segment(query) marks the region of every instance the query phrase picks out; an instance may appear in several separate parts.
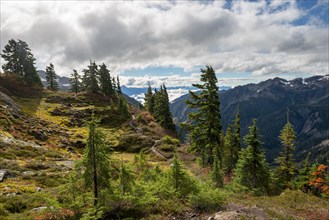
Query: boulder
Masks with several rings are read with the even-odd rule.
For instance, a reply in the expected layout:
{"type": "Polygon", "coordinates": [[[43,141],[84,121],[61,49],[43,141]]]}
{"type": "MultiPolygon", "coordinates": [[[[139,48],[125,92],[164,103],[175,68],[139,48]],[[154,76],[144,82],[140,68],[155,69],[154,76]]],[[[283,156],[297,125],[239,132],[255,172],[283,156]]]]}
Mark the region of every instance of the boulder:
{"type": "Polygon", "coordinates": [[[7,170],[2,169],[1,171],[0,169],[0,182],[2,182],[6,177],[7,179],[8,174],[9,174],[7,170]]]}
{"type": "Polygon", "coordinates": [[[30,130],[30,134],[36,138],[37,139],[42,141],[46,141],[48,138],[48,136],[41,130],[30,130]]]}
{"type": "Polygon", "coordinates": [[[15,102],[7,95],[2,92],[0,92],[0,101],[11,110],[11,112],[17,115],[19,115],[21,112],[19,108],[15,102]]]}

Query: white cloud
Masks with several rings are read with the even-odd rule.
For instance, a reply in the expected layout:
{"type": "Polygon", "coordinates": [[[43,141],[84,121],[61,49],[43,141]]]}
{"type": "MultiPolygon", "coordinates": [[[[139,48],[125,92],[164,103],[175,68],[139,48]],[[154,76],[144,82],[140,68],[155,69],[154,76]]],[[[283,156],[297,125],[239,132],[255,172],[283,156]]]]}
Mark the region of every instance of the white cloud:
{"type": "MultiPolygon", "coordinates": [[[[84,1],[80,2],[64,1],[46,1],[42,2],[34,1],[1,1],[1,49],[12,38],[24,40],[29,44],[37,60],[38,69],[44,69],[50,62],[54,63],[57,73],[68,76],[74,68],[80,70],[87,66],[89,59],[93,59],[100,63],[105,62],[114,74],[119,74],[127,69],[136,68],[145,68],[149,66],[170,66],[181,67],[190,72],[198,72],[199,66],[211,65],[217,70],[224,72],[251,72],[255,78],[266,75],[270,76],[284,74],[291,72],[295,73],[324,74],[328,72],[328,25],[315,16],[310,16],[307,24],[302,26],[295,26],[290,23],[308,15],[310,9],[305,11],[298,8],[294,1],[273,1],[269,4],[264,1],[255,2],[239,1],[233,1],[231,9],[224,9],[225,1],[216,1],[206,4],[195,1],[177,1],[173,2],[165,1],[125,1],[121,2],[113,1],[84,1]]],[[[128,78],[122,77],[125,82],[137,86],[145,86],[144,82],[151,81],[156,85],[164,82],[168,85],[185,84],[198,82],[198,73],[185,78],[178,75],[155,77],[147,76],[139,77],[133,82],[128,78]]],[[[322,0],[315,7],[324,7],[322,0]]]]}

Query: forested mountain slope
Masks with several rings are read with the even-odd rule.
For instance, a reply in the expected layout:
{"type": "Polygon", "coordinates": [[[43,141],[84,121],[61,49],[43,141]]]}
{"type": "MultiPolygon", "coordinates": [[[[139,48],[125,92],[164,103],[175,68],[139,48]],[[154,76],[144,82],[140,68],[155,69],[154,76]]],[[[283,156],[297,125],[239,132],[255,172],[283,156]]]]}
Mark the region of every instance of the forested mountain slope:
{"type": "MultiPolygon", "coordinates": [[[[329,75],[324,76],[315,76],[304,79],[299,78],[289,81],[279,78],[272,79],[256,84],[250,84],[236,87],[232,89],[220,92],[222,122],[224,129],[233,121],[235,112],[239,107],[241,115],[241,129],[242,135],[245,135],[251,123],[252,118],[256,118],[268,158],[271,162],[277,155],[280,150],[280,145],[278,137],[280,131],[287,121],[287,116],[297,132],[297,159],[302,160],[308,152],[311,152],[311,158],[324,162],[329,158],[329,146],[327,141],[329,137],[329,75]]],[[[188,113],[190,110],[185,103],[190,95],[185,95],[172,102],[171,109],[177,125],[181,122],[186,121],[188,113]]]]}

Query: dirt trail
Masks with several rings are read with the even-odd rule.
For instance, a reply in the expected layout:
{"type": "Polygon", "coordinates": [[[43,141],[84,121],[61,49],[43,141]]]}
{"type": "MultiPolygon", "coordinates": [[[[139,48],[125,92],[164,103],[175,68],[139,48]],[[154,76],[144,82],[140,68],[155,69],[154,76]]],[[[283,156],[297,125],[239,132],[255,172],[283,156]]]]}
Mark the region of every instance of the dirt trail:
{"type": "MultiPolygon", "coordinates": [[[[156,155],[163,159],[168,160],[167,158],[156,149],[156,147],[161,140],[155,140],[155,141],[152,147],[151,146],[151,151],[156,155]]],[[[138,127],[134,126],[133,122],[136,121],[135,115],[132,114],[132,119],[129,123],[132,128],[134,129],[137,134],[142,134],[142,129],[138,127]]]]}

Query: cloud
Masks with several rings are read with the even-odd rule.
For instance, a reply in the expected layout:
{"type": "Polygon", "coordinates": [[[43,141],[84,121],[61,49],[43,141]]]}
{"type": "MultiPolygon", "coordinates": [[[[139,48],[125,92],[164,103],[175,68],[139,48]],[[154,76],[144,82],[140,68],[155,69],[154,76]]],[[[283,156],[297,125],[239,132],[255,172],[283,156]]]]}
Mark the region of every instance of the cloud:
{"type": "Polygon", "coordinates": [[[324,21],[320,15],[328,12],[328,7],[321,0],[311,8],[300,8],[295,1],[260,1],[256,2],[242,1],[233,1],[228,9],[225,1],[215,1],[206,3],[194,1],[128,1],[121,2],[111,1],[88,2],[52,1],[39,2],[27,1],[22,2],[12,1],[1,1],[1,49],[12,38],[25,40],[30,46],[37,60],[38,69],[44,69],[50,62],[54,63],[57,72],[61,75],[69,75],[73,68],[81,70],[87,66],[90,59],[96,60],[99,64],[103,62],[107,64],[115,75],[134,68],[146,68],[152,66],[165,67],[169,66],[180,67],[193,74],[185,78],[179,75],[157,77],[141,76],[134,81],[123,77],[125,82],[130,85],[141,86],[148,81],[155,85],[164,82],[169,85],[193,83],[198,82],[198,71],[200,66],[211,65],[219,72],[250,72],[255,79],[264,76],[273,76],[292,73],[324,74],[328,72],[328,22],[324,21]],[[306,24],[296,24],[301,19],[307,19],[306,24]],[[311,11],[323,9],[316,15],[311,11]]]}

